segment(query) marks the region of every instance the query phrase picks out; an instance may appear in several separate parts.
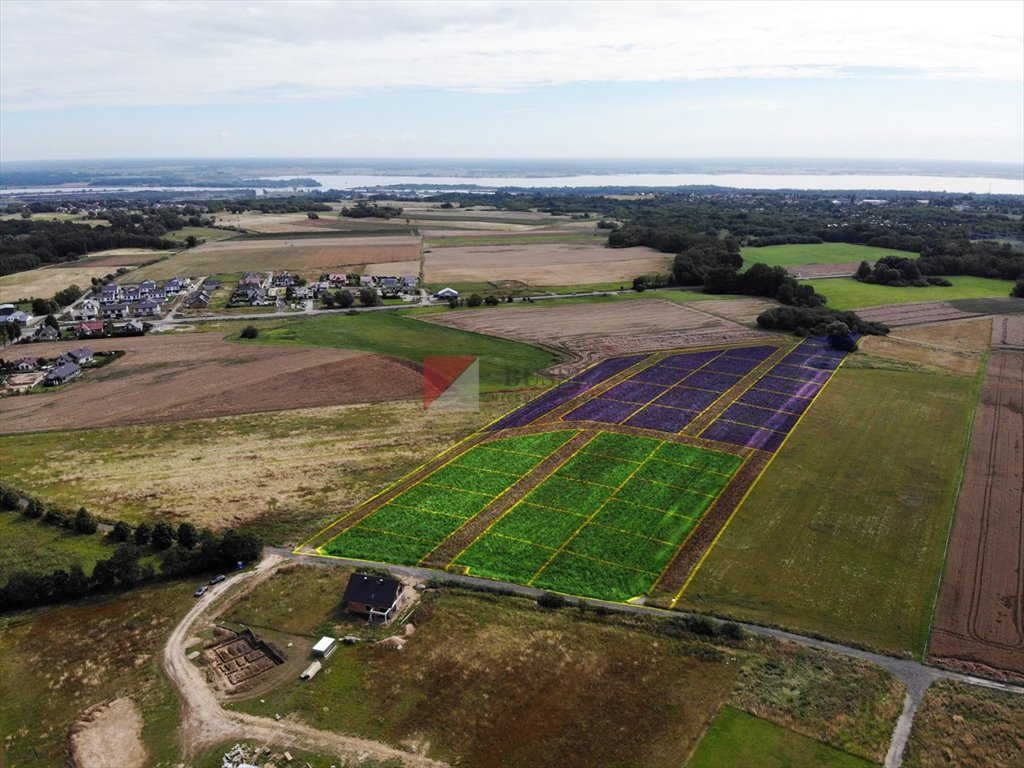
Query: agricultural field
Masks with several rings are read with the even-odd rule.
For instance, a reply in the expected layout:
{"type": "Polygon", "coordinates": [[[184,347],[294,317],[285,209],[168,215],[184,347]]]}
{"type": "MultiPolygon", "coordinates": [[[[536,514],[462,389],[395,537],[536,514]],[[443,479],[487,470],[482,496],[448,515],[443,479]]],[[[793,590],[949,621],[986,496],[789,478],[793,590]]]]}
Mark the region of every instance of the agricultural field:
{"type": "MultiPolygon", "coordinates": [[[[428,591],[410,618],[416,628],[400,654],[365,642],[339,649],[318,676],[309,682],[290,681],[229,706],[250,713],[272,717],[276,712],[319,728],[381,740],[454,764],[497,768],[504,765],[605,767],[637,764],[652,768],[683,765],[722,705],[730,705],[857,756],[880,763],[902,700],[902,687],[877,667],[820,653],[759,641],[701,640],[670,620],[570,610],[538,610],[535,601],[445,588],[428,591]],[[774,669],[775,686],[762,684],[762,669],[774,669]],[[580,739],[578,733],[606,733],[610,738],[580,739]],[[776,685],[787,693],[777,697],[776,685]],[[527,731],[535,738],[518,738],[527,731]]],[[[380,630],[355,627],[333,605],[305,611],[299,624],[292,609],[323,578],[304,575],[305,567],[263,585],[235,610],[239,616],[258,616],[261,627],[302,629],[302,641],[316,636],[307,628],[374,637],[380,630]]]]}
{"type": "MultiPolygon", "coordinates": [[[[754,478],[747,473],[727,497],[724,492],[748,458],[769,456],[779,449],[846,355],[810,338],[795,348],[765,345],[608,358],[490,425],[481,433],[343,518],[301,549],[334,557],[435,567],[572,594],[621,601],[641,598],[651,592],[671,570],[673,562],[713,507],[726,509],[754,478]]],[[[721,523],[722,515],[715,514],[705,528],[721,523]]],[[[680,563],[692,563],[692,552],[680,563]]]]}
{"type": "Polygon", "coordinates": [[[843,243],[823,243],[819,244],[793,244],[759,247],[745,247],[740,251],[746,267],[756,263],[764,263],[770,266],[782,266],[795,275],[799,274],[805,277],[818,277],[828,275],[841,275],[848,276],[854,273],[862,260],[872,263],[885,256],[892,255],[907,258],[916,258],[919,254],[903,251],[843,243]]]}
{"type": "Polygon", "coordinates": [[[213,334],[175,334],[98,340],[93,350],[119,349],[126,355],[99,370],[87,372],[66,389],[0,399],[0,433],[74,429],[156,423],[287,409],[416,398],[422,393],[422,379],[418,369],[408,363],[383,356],[329,348],[307,348],[231,343],[213,334]]]}
{"type": "Polygon", "coordinates": [[[286,270],[299,274],[315,276],[327,272],[359,272],[369,264],[379,262],[415,262],[415,267],[399,274],[419,274],[420,241],[418,237],[400,236],[366,237],[348,237],[330,234],[323,237],[252,239],[233,239],[211,242],[180,252],[165,260],[139,270],[132,278],[161,280],[181,275],[194,276],[247,271],[286,270]]]}
{"type": "Polygon", "coordinates": [[[106,265],[81,267],[72,262],[67,266],[61,267],[49,266],[8,275],[0,276],[0,303],[12,303],[20,299],[44,298],[49,299],[57,292],[75,284],[84,290],[90,289],[92,278],[102,278],[113,270],[106,265]]]}
{"type": "MultiPolygon", "coordinates": [[[[259,345],[290,346],[314,346],[385,354],[421,366],[425,356],[472,356],[480,359],[480,385],[483,392],[505,391],[538,386],[547,382],[538,374],[556,362],[557,358],[552,352],[512,341],[421,321],[415,317],[388,312],[371,312],[350,316],[337,314],[254,323],[260,330],[252,349],[259,345]]],[[[237,332],[237,324],[199,328],[219,332],[229,328],[237,332]]]]}
{"type": "MultiPolygon", "coordinates": [[[[748,327],[703,310],[704,301],[689,301],[683,305],[669,300],[643,298],[627,300],[607,300],[527,307],[513,306],[462,312],[445,312],[420,315],[425,321],[489,336],[496,336],[556,349],[570,359],[551,370],[561,375],[570,375],[601,358],[630,352],[776,338],[771,335],[748,327]]],[[[704,295],[679,292],[664,295],[689,299],[704,295]]],[[[724,301],[712,302],[719,310],[724,301]]]]}
{"type": "Polygon", "coordinates": [[[864,320],[879,322],[892,327],[961,320],[990,315],[1014,315],[1024,312],[1024,302],[1007,296],[984,299],[958,299],[947,301],[927,301],[876,307],[858,310],[857,314],[864,320]]]}
{"type": "Polygon", "coordinates": [[[943,559],[944,547],[958,491],[961,466],[979,381],[973,376],[872,367],[871,358],[857,366],[856,354],[823,392],[741,506],[681,596],[677,606],[844,639],[894,653],[911,652],[919,657],[924,650],[943,559]]]}
{"type": "Polygon", "coordinates": [[[945,572],[928,651],[933,660],[973,669],[974,665],[1009,671],[1024,679],[1024,617],[1020,609],[1024,596],[1021,574],[1024,570],[1024,443],[1024,352],[999,350],[990,354],[974,423],[947,556],[945,572]]]}
{"type": "Polygon", "coordinates": [[[50,268],[63,269],[100,266],[109,268],[114,267],[130,267],[148,263],[168,258],[174,251],[169,251],[141,248],[120,248],[94,252],[75,261],[51,265],[50,268]]]}
{"type": "Polygon", "coordinates": [[[966,299],[1007,298],[1013,285],[1012,281],[966,276],[955,276],[947,278],[953,286],[899,287],[863,283],[851,278],[831,278],[815,280],[811,282],[803,281],[828,298],[828,307],[839,310],[858,310],[862,308],[924,302],[947,301],[966,299]]]}
{"type": "Polygon", "coordinates": [[[193,236],[200,240],[210,241],[215,240],[220,240],[235,237],[237,233],[228,230],[211,227],[183,227],[182,229],[170,231],[163,235],[164,239],[181,242],[185,241],[188,237],[193,236]]]}

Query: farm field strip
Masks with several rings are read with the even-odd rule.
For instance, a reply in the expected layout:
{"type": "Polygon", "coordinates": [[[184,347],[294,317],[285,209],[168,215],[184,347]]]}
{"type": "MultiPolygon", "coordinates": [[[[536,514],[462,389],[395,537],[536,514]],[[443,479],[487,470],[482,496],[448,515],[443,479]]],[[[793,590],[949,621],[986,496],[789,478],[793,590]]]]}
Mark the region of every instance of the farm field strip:
{"type": "Polygon", "coordinates": [[[483,428],[470,448],[433,465],[378,497],[362,516],[350,516],[340,533],[318,547],[321,554],[373,561],[424,565],[576,595],[626,601],[646,596],[668,578],[671,593],[704,550],[690,552],[691,538],[706,547],[714,541],[719,529],[845,356],[810,338],[793,349],[769,344],[633,355],[603,360],[483,428]],[[756,389],[767,378],[769,386],[788,390],[756,389]],[[706,414],[687,434],[684,427],[706,414]]]}

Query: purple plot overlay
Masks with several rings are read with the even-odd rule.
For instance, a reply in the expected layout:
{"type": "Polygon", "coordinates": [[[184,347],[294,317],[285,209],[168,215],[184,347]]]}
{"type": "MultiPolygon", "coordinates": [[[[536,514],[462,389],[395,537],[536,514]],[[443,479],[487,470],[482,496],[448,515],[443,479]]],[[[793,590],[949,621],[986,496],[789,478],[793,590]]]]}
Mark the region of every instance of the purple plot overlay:
{"type": "Polygon", "coordinates": [[[701,352],[671,355],[662,360],[658,365],[689,370],[695,370],[723,354],[719,351],[709,351],[707,352],[701,352]]]}
{"type": "Polygon", "coordinates": [[[802,414],[810,404],[811,400],[781,393],[772,392],[760,389],[755,385],[740,397],[737,402],[743,404],[751,405],[768,409],[780,410],[789,413],[802,414]]]}
{"type": "Polygon", "coordinates": [[[644,359],[647,355],[635,355],[631,356],[607,359],[587,369],[572,377],[570,381],[593,385],[603,382],[634,365],[644,359]]]}
{"type": "Polygon", "coordinates": [[[641,407],[641,405],[606,399],[598,397],[573,410],[562,418],[566,421],[591,421],[612,424],[620,424],[641,407]]]}
{"type": "Polygon", "coordinates": [[[700,411],[685,410],[678,408],[669,408],[656,405],[649,405],[622,422],[627,426],[674,433],[680,431],[698,415],[700,411]]]}
{"type": "Polygon", "coordinates": [[[727,421],[783,432],[789,432],[796,424],[800,417],[799,415],[736,403],[725,410],[720,418],[727,421]]]}
{"type": "Polygon", "coordinates": [[[727,443],[773,452],[780,447],[786,436],[786,434],[768,429],[764,429],[749,425],[725,421],[720,418],[714,422],[702,433],[701,437],[727,443]]]}
{"type": "Polygon", "coordinates": [[[630,378],[630,382],[635,382],[655,384],[665,386],[671,386],[678,383],[693,373],[691,369],[681,369],[658,363],[636,374],[630,378]]]}
{"type": "Polygon", "coordinates": [[[684,386],[678,386],[667,390],[661,397],[654,401],[655,405],[686,409],[700,412],[719,399],[721,393],[699,389],[694,389],[684,386]]]}
{"type": "Polygon", "coordinates": [[[609,399],[641,404],[647,403],[668,391],[666,387],[629,380],[613,387],[601,395],[609,399]]]}
{"type": "Polygon", "coordinates": [[[774,346],[761,345],[761,346],[744,347],[731,349],[723,353],[722,357],[727,358],[737,358],[755,360],[762,362],[770,357],[778,349],[774,346]]]}
{"type": "Polygon", "coordinates": [[[740,380],[741,376],[732,375],[720,373],[706,372],[702,370],[694,373],[685,379],[683,383],[688,387],[708,390],[714,392],[722,393],[734,386],[740,380]]]}
{"type": "Polygon", "coordinates": [[[761,361],[738,358],[728,358],[723,356],[707,364],[701,371],[717,372],[740,376],[744,376],[761,364],[761,361]]]}
{"type": "Polygon", "coordinates": [[[803,398],[813,398],[823,386],[821,383],[796,380],[771,376],[765,376],[757,382],[754,388],[761,391],[768,391],[791,395],[803,398]]]}
{"type": "Polygon", "coordinates": [[[488,427],[490,431],[509,428],[526,426],[552,410],[585,392],[590,388],[589,384],[573,382],[568,382],[559,385],[500,419],[488,427]]]}

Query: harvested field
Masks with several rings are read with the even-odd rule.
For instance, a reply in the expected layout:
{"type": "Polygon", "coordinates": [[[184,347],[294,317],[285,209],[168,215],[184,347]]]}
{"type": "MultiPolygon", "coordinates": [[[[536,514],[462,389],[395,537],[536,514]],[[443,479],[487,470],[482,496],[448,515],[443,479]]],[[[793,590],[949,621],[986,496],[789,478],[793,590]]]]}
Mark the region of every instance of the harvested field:
{"type": "Polygon", "coordinates": [[[553,307],[504,308],[463,313],[424,315],[423,320],[475,332],[536,344],[555,349],[571,357],[572,361],[550,369],[553,374],[569,376],[600,358],[632,352],[754,341],[775,337],[704,312],[690,305],[682,305],[655,299],[628,302],[583,304],[553,307]]]}
{"type": "Polygon", "coordinates": [[[73,262],[67,262],[52,266],[52,268],[61,269],[98,266],[109,267],[134,266],[166,257],[174,252],[150,249],[132,248],[122,248],[96,252],[73,262]]]}
{"type": "Polygon", "coordinates": [[[1024,350],[1024,314],[996,317],[992,321],[992,334],[991,343],[992,347],[998,349],[1002,348],[1009,349],[1024,350]]]}
{"type": "Polygon", "coordinates": [[[101,369],[89,372],[63,391],[5,398],[0,403],[0,433],[140,424],[329,405],[387,401],[419,396],[423,386],[417,367],[382,355],[356,353],[340,349],[250,345],[227,342],[212,333],[102,340],[94,348],[125,350],[125,356],[101,369]]]}
{"type": "Polygon", "coordinates": [[[179,275],[191,276],[274,269],[313,274],[336,269],[340,271],[356,271],[370,263],[387,262],[415,263],[411,269],[387,274],[419,274],[418,262],[420,250],[419,238],[403,236],[395,237],[326,237],[321,238],[252,240],[236,239],[207,243],[197,248],[182,252],[169,259],[142,269],[133,276],[139,279],[163,279],[179,275]]]}
{"type": "Polygon", "coordinates": [[[909,363],[922,369],[972,376],[977,373],[984,353],[988,348],[992,330],[992,322],[987,317],[970,320],[918,326],[905,326],[895,330],[887,336],[867,336],[861,339],[859,346],[860,352],[876,357],[885,358],[900,364],[909,363]]]}
{"type": "Polygon", "coordinates": [[[0,302],[4,303],[16,301],[23,298],[50,298],[57,292],[75,283],[84,290],[90,286],[92,277],[103,277],[112,271],[108,266],[93,266],[87,267],[71,266],[60,268],[50,266],[33,270],[11,274],[0,277],[0,302]]]}
{"type": "Polygon", "coordinates": [[[743,298],[743,299],[709,300],[700,302],[699,311],[720,317],[735,323],[752,327],[756,327],[756,320],[757,316],[768,309],[778,306],[777,302],[759,298],[743,298]]]}
{"type": "Polygon", "coordinates": [[[71,728],[68,738],[71,755],[70,765],[74,768],[140,768],[146,764],[147,752],[141,738],[143,723],[142,715],[136,702],[130,698],[120,698],[113,701],[91,707],[71,728]]]}
{"type": "Polygon", "coordinates": [[[934,301],[888,306],[882,306],[858,310],[857,314],[866,321],[879,322],[892,327],[966,319],[978,316],[983,313],[965,311],[957,308],[947,301],[934,301]]]}
{"type": "Polygon", "coordinates": [[[846,262],[848,263],[828,264],[809,264],[797,267],[789,267],[788,270],[792,275],[798,279],[824,278],[831,277],[848,277],[854,274],[859,266],[859,262],[846,262]]]}
{"type": "Polygon", "coordinates": [[[934,660],[960,665],[978,665],[1011,672],[1024,680],[1024,478],[1024,354],[1013,351],[994,351],[990,356],[973,429],[947,557],[947,561],[929,651],[934,660]]]}
{"type": "MultiPolygon", "coordinates": [[[[636,275],[667,272],[672,257],[646,247],[610,249],[598,244],[582,243],[537,243],[524,242],[510,245],[487,245],[440,247],[425,254],[425,282],[431,285],[458,283],[475,283],[503,280],[518,280],[533,286],[545,286],[621,282],[627,286],[636,275]]],[[[379,274],[410,274],[407,263],[376,263],[369,266],[369,271],[379,274]]]]}

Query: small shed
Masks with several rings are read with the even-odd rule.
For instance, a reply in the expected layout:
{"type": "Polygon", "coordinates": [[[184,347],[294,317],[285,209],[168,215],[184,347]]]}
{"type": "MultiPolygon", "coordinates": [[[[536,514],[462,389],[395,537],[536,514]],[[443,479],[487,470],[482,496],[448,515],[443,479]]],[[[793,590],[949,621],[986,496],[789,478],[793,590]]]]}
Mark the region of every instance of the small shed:
{"type": "Polygon", "coordinates": [[[373,576],[366,574],[354,573],[350,578],[343,598],[346,608],[350,612],[368,616],[369,621],[379,620],[383,622],[391,619],[396,611],[404,589],[402,584],[394,579],[373,576]]]}
{"type": "Polygon", "coordinates": [[[314,645],[312,651],[314,656],[325,659],[329,658],[334,652],[338,646],[337,640],[332,637],[324,636],[314,645]]]}

